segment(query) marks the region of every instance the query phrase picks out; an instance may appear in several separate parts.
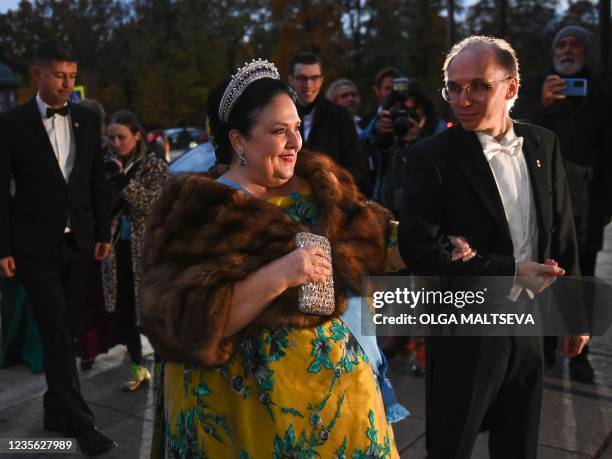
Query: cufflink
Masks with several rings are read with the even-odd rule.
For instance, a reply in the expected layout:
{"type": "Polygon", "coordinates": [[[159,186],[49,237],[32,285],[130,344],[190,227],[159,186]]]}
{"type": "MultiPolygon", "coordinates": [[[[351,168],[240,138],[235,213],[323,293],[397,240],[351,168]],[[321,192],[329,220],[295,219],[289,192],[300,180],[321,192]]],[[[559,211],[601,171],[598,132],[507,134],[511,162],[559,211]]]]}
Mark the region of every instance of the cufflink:
{"type": "Polygon", "coordinates": [[[536,161],[536,165],[539,169],[540,168],[542,167],[541,163],[539,159],[537,159],[536,161]]]}

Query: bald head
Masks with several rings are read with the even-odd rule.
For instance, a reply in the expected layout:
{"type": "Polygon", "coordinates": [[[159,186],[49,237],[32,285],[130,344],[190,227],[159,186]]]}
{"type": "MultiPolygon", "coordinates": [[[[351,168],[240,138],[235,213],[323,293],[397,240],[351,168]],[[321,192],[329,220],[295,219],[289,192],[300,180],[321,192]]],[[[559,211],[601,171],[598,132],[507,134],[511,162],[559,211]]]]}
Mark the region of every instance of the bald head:
{"type": "Polygon", "coordinates": [[[454,45],[447,55],[443,67],[445,80],[448,80],[448,70],[452,62],[460,53],[469,52],[479,55],[487,59],[492,54],[498,65],[510,75],[514,77],[520,82],[519,65],[517,56],[515,51],[509,43],[505,40],[493,37],[485,36],[471,36],[454,45]]]}

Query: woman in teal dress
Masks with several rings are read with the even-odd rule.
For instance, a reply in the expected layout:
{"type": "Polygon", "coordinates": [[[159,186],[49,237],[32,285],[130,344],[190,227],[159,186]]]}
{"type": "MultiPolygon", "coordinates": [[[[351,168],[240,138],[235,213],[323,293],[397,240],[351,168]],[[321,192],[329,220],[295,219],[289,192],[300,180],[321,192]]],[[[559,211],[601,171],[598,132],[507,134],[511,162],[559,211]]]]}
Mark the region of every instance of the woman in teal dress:
{"type": "Polygon", "coordinates": [[[40,373],[44,372],[42,342],[30,308],[27,302],[25,290],[17,276],[10,278],[0,278],[0,320],[1,324],[0,337],[0,369],[23,362],[27,364],[33,373],[40,373]]]}

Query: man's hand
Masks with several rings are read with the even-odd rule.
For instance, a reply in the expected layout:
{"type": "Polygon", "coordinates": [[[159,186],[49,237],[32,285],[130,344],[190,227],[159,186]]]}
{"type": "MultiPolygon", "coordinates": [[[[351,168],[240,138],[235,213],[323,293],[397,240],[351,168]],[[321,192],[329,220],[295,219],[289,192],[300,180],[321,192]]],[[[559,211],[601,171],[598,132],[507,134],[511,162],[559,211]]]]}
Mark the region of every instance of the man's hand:
{"type": "Polygon", "coordinates": [[[451,260],[454,262],[459,261],[466,262],[470,260],[478,254],[469,244],[466,239],[461,236],[448,235],[447,237],[453,246],[453,249],[451,255],[451,260]]]}
{"type": "Polygon", "coordinates": [[[548,108],[557,100],[565,99],[566,95],[560,94],[566,87],[565,82],[557,75],[549,75],[545,80],[542,87],[541,96],[541,103],[544,108],[548,108]]]}
{"type": "Polygon", "coordinates": [[[11,278],[15,275],[16,267],[15,261],[14,257],[10,256],[9,257],[1,258],[0,261],[0,276],[7,278],[11,278]]]}
{"type": "MultiPolygon", "coordinates": [[[[557,265],[556,262],[549,264],[542,264],[536,262],[526,261],[517,263],[516,279],[516,283],[522,287],[530,290],[535,293],[540,293],[554,283],[558,277],[565,275],[565,270],[557,265]]],[[[547,260],[547,263],[549,263],[553,260],[547,260]]]]}
{"type": "Polygon", "coordinates": [[[393,133],[393,122],[390,116],[390,112],[385,110],[384,110],[379,113],[377,121],[375,123],[375,130],[377,135],[381,137],[393,133]]]}
{"type": "Polygon", "coordinates": [[[584,347],[588,342],[590,338],[588,335],[580,335],[576,336],[564,336],[562,342],[562,348],[561,355],[570,358],[575,357],[581,353],[584,347]]]}
{"type": "Polygon", "coordinates": [[[98,242],[95,244],[94,253],[94,258],[97,260],[102,260],[106,258],[109,254],[112,247],[112,243],[98,242]]]}

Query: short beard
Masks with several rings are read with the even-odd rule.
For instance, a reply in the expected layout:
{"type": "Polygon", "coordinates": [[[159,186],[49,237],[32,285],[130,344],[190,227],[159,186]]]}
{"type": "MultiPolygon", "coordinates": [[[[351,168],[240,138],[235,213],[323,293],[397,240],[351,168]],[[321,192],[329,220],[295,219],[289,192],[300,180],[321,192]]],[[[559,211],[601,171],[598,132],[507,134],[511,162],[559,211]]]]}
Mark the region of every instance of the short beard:
{"type": "Polygon", "coordinates": [[[578,60],[571,62],[562,62],[556,59],[553,59],[553,63],[555,71],[560,75],[565,76],[571,76],[576,74],[581,71],[584,65],[584,60],[578,60]]]}

